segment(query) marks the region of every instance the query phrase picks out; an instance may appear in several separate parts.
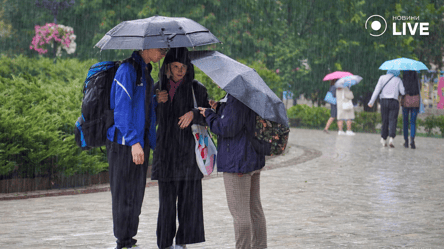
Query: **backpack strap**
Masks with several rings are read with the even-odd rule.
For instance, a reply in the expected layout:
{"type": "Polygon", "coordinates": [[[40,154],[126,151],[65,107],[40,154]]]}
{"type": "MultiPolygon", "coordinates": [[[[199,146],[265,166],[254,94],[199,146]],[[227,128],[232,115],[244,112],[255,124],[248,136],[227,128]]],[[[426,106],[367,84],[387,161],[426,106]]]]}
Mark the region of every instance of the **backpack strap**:
{"type": "Polygon", "coordinates": [[[131,57],[124,60],[120,63],[120,65],[127,62],[131,64],[136,70],[137,74],[136,82],[136,86],[141,84],[142,83],[141,79],[142,75],[142,69],[141,71],[139,64],[134,60],[135,59],[131,57]]]}
{"type": "Polygon", "coordinates": [[[392,76],[384,85],[381,89],[378,95],[379,95],[383,92],[382,91],[385,87],[390,81],[393,77],[394,77],[396,76],[392,76]]]}

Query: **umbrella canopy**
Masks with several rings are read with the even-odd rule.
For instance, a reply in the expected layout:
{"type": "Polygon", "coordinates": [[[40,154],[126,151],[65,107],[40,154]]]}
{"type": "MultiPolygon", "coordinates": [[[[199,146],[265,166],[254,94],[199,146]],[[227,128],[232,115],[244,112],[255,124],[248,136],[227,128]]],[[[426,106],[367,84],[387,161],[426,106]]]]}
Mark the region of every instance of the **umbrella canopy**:
{"type": "Polygon", "coordinates": [[[353,75],[349,76],[343,77],[336,81],[335,83],[335,87],[340,88],[350,87],[357,84],[363,79],[361,76],[356,75],[353,75]]]}
{"type": "Polygon", "coordinates": [[[220,42],[210,31],[198,23],[188,18],[174,17],[155,16],[150,18],[127,21],[122,22],[106,33],[106,34],[95,46],[101,49],[126,49],[141,50],[155,48],[190,47],[201,46],[220,42]]]}
{"type": "Polygon", "coordinates": [[[200,69],[212,79],[219,86],[228,93],[246,105],[264,119],[270,120],[284,125],[288,128],[288,121],[284,104],[267,85],[255,70],[217,51],[190,51],[188,55],[192,63],[200,69]]]}
{"type": "Polygon", "coordinates": [[[328,74],[323,78],[323,81],[333,80],[335,79],[339,79],[346,76],[350,76],[353,75],[352,73],[344,71],[335,71],[335,72],[328,74]]]}
{"type": "Polygon", "coordinates": [[[379,68],[381,70],[404,70],[404,71],[408,70],[415,71],[424,70],[428,70],[428,69],[424,63],[412,59],[406,58],[399,58],[397,59],[389,60],[384,62],[379,68]]]}

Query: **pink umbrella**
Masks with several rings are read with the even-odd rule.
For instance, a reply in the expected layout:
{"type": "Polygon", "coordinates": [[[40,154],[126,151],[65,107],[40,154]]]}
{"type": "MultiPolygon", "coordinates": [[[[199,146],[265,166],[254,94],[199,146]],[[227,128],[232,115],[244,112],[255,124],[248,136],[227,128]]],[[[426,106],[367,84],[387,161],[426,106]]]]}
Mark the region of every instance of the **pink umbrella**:
{"type": "Polygon", "coordinates": [[[328,74],[323,78],[323,81],[333,80],[335,79],[339,79],[346,76],[352,76],[353,74],[349,72],[341,71],[335,71],[335,72],[328,74]]]}

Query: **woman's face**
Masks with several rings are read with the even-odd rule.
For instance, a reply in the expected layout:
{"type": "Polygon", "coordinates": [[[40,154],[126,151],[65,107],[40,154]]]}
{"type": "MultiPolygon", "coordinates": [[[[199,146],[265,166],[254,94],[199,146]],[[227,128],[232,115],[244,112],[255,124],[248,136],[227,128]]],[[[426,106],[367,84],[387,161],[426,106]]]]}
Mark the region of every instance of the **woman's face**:
{"type": "Polygon", "coordinates": [[[170,64],[170,67],[172,79],[174,82],[178,82],[178,81],[182,80],[185,75],[187,71],[187,65],[183,64],[179,62],[174,62],[170,64]]]}

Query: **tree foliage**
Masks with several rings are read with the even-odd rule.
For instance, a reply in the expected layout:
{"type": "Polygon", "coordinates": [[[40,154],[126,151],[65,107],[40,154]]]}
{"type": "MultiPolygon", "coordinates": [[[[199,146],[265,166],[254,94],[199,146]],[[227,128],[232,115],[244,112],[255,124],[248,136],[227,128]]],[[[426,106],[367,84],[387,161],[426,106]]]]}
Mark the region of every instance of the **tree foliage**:
{"type": "MultiPolygon", "coordinates": [[[[251,63],[257,61],[273,71],[279,70],[283,90],[292,90],[296,95],[303,94],[307,98],[320,102],[329,85],[321,81],[324,75],[337,70],[349,71],[365,78],[353,90],[358,97],[372,90],[382,72],[377,69],[384,61],[399,57],[408,57],[421,60],[429,66],[433,63],[442,67],[444,19],[444,0],[405,0],[395,1],[373,0],[347,0],[331,1],[327,4],[319,0],[243,0],[239,1],[201,0],[150,0],[146,1],[130,0],[77,0],[74,6],[60,12],[57,18],[59,23],[72,26],[77,36],[78,49],[73,57],[81,59],[95,58],[99,60],[111,60],[122,59],[129,56],[131,51],[121,50],[100,52],[94,45],[109,30],[122,21],[149,17],[155,15],[188,17],[202,24],[218,37],[222,44],[208,46],[204,49],[215,49],[231,57],[251,63]],[[378,14],[386,18],[390,27],[392,16],[419,16],[421,21],[430,23],[430,36],[393,36],[390,32],[380,37],[371,37],[364,27],[366,19],[373,14],[378,14]]],[[[21,0],[20,4],[12,0],[2,0],[2,11],[0,17],[0,22],[12,27],[8,32],[9,36],[1,36],[3,46],[2,53],[12,55],[17,53],[35,56],[28,48],[33,32],[34,25],[52,21],[52,17],[48,10],[36,8],[34,0],[21,0]]]]}

